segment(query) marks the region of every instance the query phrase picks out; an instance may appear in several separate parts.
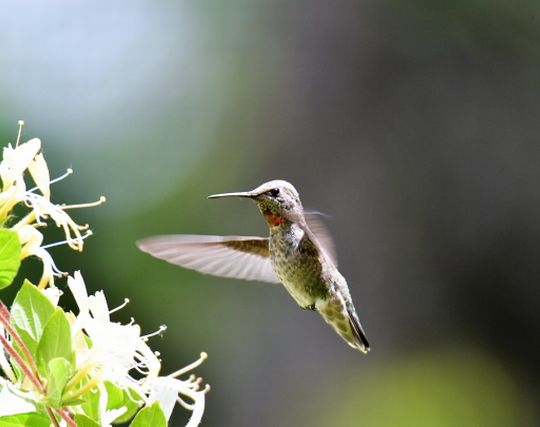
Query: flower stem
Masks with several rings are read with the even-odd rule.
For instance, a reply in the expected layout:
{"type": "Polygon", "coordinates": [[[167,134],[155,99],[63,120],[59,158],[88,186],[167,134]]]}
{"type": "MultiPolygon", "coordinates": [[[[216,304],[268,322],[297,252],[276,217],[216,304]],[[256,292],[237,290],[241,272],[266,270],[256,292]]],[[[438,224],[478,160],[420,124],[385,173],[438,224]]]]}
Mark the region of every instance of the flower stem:
{"type": "Polygon", "coordinates": [[[0,335],[0,343],[9,354],[16,362],[24,372],[25,374],[34,385],[41,393],[46,394],[46,391],[44,387],[41,383],[37,376],[35,376],[31,369],[27,366],[25,362],[15,350],[7,340],[7,339],[0,335]]]}
{"type": "Polygon", "coordinates": [[[27,361],[30,365],[30,368],[35,375],[38,376],[38,372],[37,367],[33,358],[28,348],[24,342],[20,337],[10,323],[10,313],[6,306],[0,300],[0,321],[3,325],[9,334],[15,341],[18,345],[22,351],[27,361]]]}
{"type": "Polygon", "coordinates": [[[51,408],[47,407],[46,406],[46,410],[49,417],[53,426],[56,427],[60,427],[57,420],[55,415],[51,408]]]}
{"type": "Polygon", "coordinates": [[[73,427],[77,427],[77,425],[73,419],[72,420],[71,416],[68,411],[63,409],[57,408],[56,411],[62,418],[66,423],[68,426],[73,427]]]}

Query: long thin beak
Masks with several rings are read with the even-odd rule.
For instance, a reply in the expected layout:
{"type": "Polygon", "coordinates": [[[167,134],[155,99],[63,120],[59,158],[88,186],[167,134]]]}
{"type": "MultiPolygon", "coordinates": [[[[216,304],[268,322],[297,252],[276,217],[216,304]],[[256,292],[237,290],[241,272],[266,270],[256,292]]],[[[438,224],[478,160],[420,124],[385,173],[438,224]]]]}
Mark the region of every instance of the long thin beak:
{"type": "Polygon", "coordinates": [[[221,198],[232,197],[237,197],[252,198],[256,197],[256,194],[252,192],[248,191],[249,192],[240,192],[222,193],[218,194],[210,195],[206,198],[211,199],[221,198]]]}

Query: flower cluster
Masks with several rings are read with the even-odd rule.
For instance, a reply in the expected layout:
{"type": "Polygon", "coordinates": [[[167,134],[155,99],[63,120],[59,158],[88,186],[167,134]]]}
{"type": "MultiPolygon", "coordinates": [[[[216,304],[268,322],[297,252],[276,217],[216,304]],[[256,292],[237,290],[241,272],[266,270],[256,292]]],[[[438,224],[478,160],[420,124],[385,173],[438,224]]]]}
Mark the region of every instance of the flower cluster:
{"type": "Polygon", "coordinates": [[[48,426],[107,425],[130,421],[131,427],[151,425],[166,426],[176,402],[192,412],[188,427],[198,426],[203,415],[206,393],[210,386],[201,387],[202,379],[192,375],[186,379],[179,378],[200,365],[207,356],[203,352],[197,361],[169,375],[160,375],[161,361],[148,345],[148,337],[163,332],[164,326],[152,335],[142,335],[140,326],[132,320],[128,325],[111,321],[111,314],[126,305],[110,310],[103,290],[89,296],[80,271],[68,277],[68,287],[78,306],[78,313],[65,312],[58,304],[62,293],[54,284],[55,278],[66,274],[58,269],[47,249],[58,244],[66,244],[75,250],[82,251],[84,239],[92,233],[87,225],[79,225],[67,214],[68,209],[96,206],[106,201],[102,196],[97,202],[77,205],[54,204],[51,200],[50,185],[71,174],[71,169],[59,178],[51,180],[38,138],[19,144],[22,125],[21,121],[16,146],[5,146],[0,167],[0,289],[10,285],[18,272],[21,261],[30,256],[38,257],[43,265],[43,272],[37,287],[25,279],[10,309],[0,302],[0,367],[3,373],[0,377],[0,424],[48,426]],[[65,240],[44,245],[42,231],[50,222],[64,230],[65,240]],[[30,177],[34,185],[28,189],[26,182],[30,177]]]}
{"type": "Polygon", "coordinates": [[[83,240],[91,234],[88,225],[81,226],[74,222],[66,211],[69,209],[96,206],[105,202],[105,198],[101,197],[98,202],[76,205],[57,205],[51,202],[50,195],[50,184],[57,182],[71,174],[73,170],[69,169],[65,174],[51,181],[48,168],[41,151],[41,141],[36,138],[19,145],[19,140],[23,123],[19,121],[20,127],[16,147],[9,145],[3,149],[3,158],[0,164],[0,178],[2,182],[0,197],[0,224],[5,224],[10,218],[11,212],[16,205],[22,204],[30,211],[10,228],[17,232],[22,249],[21,255],[23,259],[34,254],[43,261],[43,274],[38,286],[42,289],[49,285],[54,286],[54,277],[65,275],[55,265],[45,248],[66,242],[73,250],[82,251],[83,247],[83,240]],[[45,226],[48,218],[64,231],[66,238],[65,242],[59,242],[43,247],[43,235],[37,228],[45,226]],[[27,170],[34,182],[34,187],[27,189],[25,181],[25,174],[27,170]]]}

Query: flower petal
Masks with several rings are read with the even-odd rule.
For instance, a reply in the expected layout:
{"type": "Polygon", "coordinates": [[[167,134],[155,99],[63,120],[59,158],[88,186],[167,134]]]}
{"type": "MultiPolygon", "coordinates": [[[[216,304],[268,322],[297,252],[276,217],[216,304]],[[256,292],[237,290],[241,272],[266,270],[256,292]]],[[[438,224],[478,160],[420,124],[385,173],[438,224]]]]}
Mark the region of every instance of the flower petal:
{"type": "Polygon", "coordinates": [[[28,169],[34,181],[41,192],[46,199],[50,199],[50,176],[48,168],[42,153],[36,155],[34,159],[30,163],[28,169]]]}
{"type": "Polygon", "coordinates": [[[11,389],[10,383],[2,381],[4,383],[0,385],[1,389],[0,394],[0,416],[5,416],[14,415],[22,413],[33,412],[36,410],[35,406],[13,392],[11,389]]]}
{"type": "Polygon", "coordinates": [[[5,190],[16,182],[24,182],[23,173],[29,166],[31,162],[37,154],[41,147],[41,141],[37,138],[33,139],[14,148],[9,145],[3,149],[3,159],[0,165],[0,176],[2,180],[3,189],[5,190]]]}

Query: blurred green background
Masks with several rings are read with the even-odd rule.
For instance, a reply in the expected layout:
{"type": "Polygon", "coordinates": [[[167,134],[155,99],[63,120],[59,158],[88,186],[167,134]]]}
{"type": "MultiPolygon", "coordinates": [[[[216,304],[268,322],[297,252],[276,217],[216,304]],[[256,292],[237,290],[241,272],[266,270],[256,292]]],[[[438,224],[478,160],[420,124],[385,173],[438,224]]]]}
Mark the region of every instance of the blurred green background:
{"type": "MultiPolygon", "coordinates": [[[[165,374],[189,363],[205,350],[210,359],[196,371],[211,384],[203,426],[539,426],[540,361],[540,187],[540,3],[536,0],[508,1],[276,1],[71,1],[25,2],[3,1],[0,16],[0,135],[3,142],[15,141],[17,119],[26,120],[25,138],[40,137],[54,177],[72,166],[76,173],[53,190],[57,201],[90,201],[106,194],[109,203],[100,208],[75,213],[77,220],[91,223],[95,233],[82,255],[55,247],[58,266],[65,270],[81,269],[90,290],[106,289],[112,307],[128,296],[132,302],[117,318],[127,322],[132,314],[148,333],[165,323],[169,331],[151,342],[163,354],[165,374]],[[317,315],[298,309],[282,287],[208,277],[166,264],[136,250],[136,239],[162,233],[265,234],[265,225],[253,204],[240,200],[209,201],[205,195],[217,192],[250,189],[271,178],[289,179],[300,192],[305,206],[331,215],[328,225],[335,237],[341,265],[373,349],[367,357],[349,348],[317,315]]],[[[177,409],[173,425],[184,425],[187,414],[177,409]]],[[[28,260],[26,268],[40,268],[28,260]]]]}

